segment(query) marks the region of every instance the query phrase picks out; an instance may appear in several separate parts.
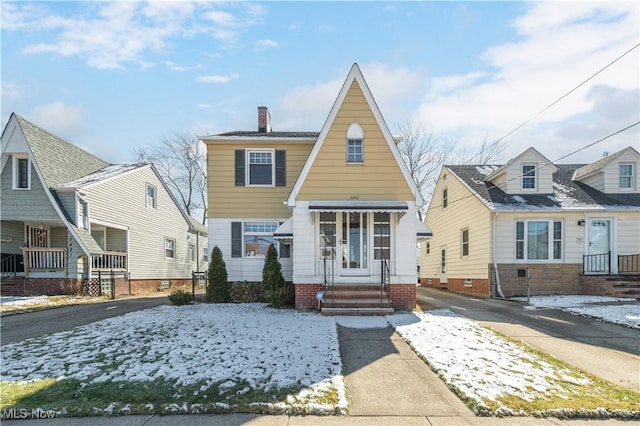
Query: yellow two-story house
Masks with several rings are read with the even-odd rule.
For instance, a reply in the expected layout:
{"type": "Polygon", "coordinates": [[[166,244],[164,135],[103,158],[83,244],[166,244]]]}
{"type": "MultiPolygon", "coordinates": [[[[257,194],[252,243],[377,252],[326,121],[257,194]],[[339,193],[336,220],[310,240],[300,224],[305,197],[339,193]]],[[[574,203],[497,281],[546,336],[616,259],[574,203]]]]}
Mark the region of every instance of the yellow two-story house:
{"type": "Polygon", "coordinates": [[[295,287],[295,306],[300,309],[322,309],[324,313],[385,313],[393,310],[414,308],[416,293],[416,239],[430,236],[428,229],[416,220],[416,211],[424,202],[402,159],[396,144],[358,66],[354,63],[320,132],[281,132],[272,130],[267,107],[258,107],[258,131],[236,131],[200,138],[207,145],[210,249],[217,245],[222,250],[230,281],[246,280],[260,281],[266,250],[271,243],[277,247],[285,279],[295,287]]]}

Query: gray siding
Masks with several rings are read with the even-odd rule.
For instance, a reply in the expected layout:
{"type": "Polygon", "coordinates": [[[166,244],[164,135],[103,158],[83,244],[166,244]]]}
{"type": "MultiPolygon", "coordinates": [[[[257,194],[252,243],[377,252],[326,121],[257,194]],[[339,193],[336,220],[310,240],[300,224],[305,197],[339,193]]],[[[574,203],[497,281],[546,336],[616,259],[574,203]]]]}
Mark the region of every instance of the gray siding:
{"type": "Polygon", "coordinates": [[[85,198],[89,203],[92,220],[128,227],[129,236],[129,266],[132,279],[162,279],[191,277],[192,263],[185,261],[188,257],[188,224],[158,178],[150,167],[144,167],[90,187],[84,188],[85,198]],[[146,186],[147,182],[157,188],[157,209],[146,208],[146,186]],[[176,259],[165,259],[164,243],[166,237],[176,240],[176,259]]]}
{"type": "Polygon", "coordinates": [[[77,216],[76,210],[77,210],[76,196],[75,192],[69,191],[55,191],[64,208],[69,218],[73,224],[78,225],[77,216]]]}
{"type": "Polygon", "coordinates": [[[3,220],[35,221],[60,220],[59,216],[52,205],[38,176],[32,164],[31,167],[31,190],[12,190],[12,162],[9,158],[0,176],[0,191],[2,195],[2,201],[0,207],[0,215],[3,220]]]}
{"type": "Polygon", "coordinates": [[[54,227],[56,228],[51,228],[50,233],[50,243],[52,248],[66,248],[68,241],[68,233],[66,227],[54,227]]]}
{"type": "MultiPolygon", "coordinates": [[[[3,220],[0,224],[0,252],[8,254],[22,254],[22,250],[21,248],[24,244],[24,223],[15,221],[7,221],[3,220]]],[[[4,203],[4,197],[2,201],[4,203]]]]}

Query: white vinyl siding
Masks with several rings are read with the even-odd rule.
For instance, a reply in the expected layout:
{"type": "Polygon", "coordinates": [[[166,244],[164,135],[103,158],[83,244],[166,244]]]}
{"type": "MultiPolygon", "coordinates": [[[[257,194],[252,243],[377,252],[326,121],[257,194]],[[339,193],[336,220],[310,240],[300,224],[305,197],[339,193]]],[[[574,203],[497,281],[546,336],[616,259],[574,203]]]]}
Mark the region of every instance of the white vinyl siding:
{"type": "MultiPolygon", "coordinates": [[[[114,246],[108,245],[108,249],[120,251],[127,248],[131,279],[158,279],[189,278],[194,267],[191,262],[185,261],[188,257],[188,224],[177,206],[156,175],[150,167],[143,167],[114,178],[83,189],[84,197],[90,205],[91,220],[107,225],[107,243],[111,232],[114,232],[114,246]],[[175,260],[166,260],[164,247],[165,237],[176,241],[175,260]],[[156,209],[147,208],[146,188],[148,184],[156,188],[156,209]],[[120,230],[114,230],[109,224],[124,228],[120,230]],[[128,238],[128,248],[124,246],[128,238]]],[[[206,267],[203,262],[200,271],[206,267]]]]}

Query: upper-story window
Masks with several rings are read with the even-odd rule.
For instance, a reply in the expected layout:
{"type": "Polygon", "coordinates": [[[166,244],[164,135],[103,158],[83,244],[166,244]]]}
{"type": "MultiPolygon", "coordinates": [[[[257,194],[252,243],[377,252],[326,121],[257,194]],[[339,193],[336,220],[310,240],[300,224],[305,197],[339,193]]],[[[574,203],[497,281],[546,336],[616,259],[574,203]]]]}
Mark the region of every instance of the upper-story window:
{"type": "Polygon", "coordinates": [[[364,159],[364,135],[363,131],[361,127],[358,123],[352,123],[349,127],[347,131],[347,163],[363,163],[364,159]]]}
{"type": "Polygon", "coordinates": [[[468,227],[467,229],[463,229],[461,232],[461,254],[464,258],[465,257],[469,256],[469,232],[468,227]]]}
{"type": "Polygon", "coordinates": [[[281,186],[286,186],[286,151],[282,150],[266,149],[245,149],[240,150],[235,150],[235,186],[260,186],[264,187],[281,186]]]}
{"type": "Polygon", "coordinates": [[[78,202],[78,219],[77,223],[79,228],[89,229],[89,222],[88,203],[79,197],[78,202]]]}
{"type": "Polygon", "coordinates": [[[165,259],[175,259],[176,257],[176,240],[174,239],[169,238],[165,238],[164,248],[165,250],[165,259]]]}
{"type": "Polygon", "coordinates": [[[634,181],[634,169],[633,164],[624,163],[619,165],[619,189],[626,190],[632,190],[634,181]]]}
{"type": "Polygon", "coordinates": [[[536,169],[535,165],[522,165],[522,189],[536,189],[536,169]]]}
{"type": "Polygon", "coordinates": [[[157,208],[157,191],[155,186],[148,184],[146,186],[146,206],[150,208],[157,208]]]}
{"type": "Polygon", "coordinates": [[[28,157],[24,156],[13,156],[12,159],[13,172],[12,181],[12,189],[19,189],[26,190],[31,189],[31,170],[30,163],[28,157]]]}
{"type": "Polygon", "coordinates": [[[249,185],[263,185],[272,186],[274,179],[274,171],[273,150],[268,151],[247,151],[248,161],[247,176],[249,185]]]}
{"type": "Polygon", "coordinates": [[[446,187],[442,192],[442,204],[443,208],[446,208],[448,205],[448,190],[446,187]]]}

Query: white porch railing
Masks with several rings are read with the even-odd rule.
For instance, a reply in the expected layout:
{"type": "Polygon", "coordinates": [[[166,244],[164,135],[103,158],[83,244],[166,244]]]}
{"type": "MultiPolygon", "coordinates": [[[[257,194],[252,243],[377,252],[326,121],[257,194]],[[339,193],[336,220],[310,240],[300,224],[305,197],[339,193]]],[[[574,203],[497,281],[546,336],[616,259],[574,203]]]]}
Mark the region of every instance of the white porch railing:
{"type": "Polygon", "coordinates": [[[104,252],[102,255],[92,256],[92,269],[97,271],[100,270],[127,271],[127,253],[119,252],[104,252]]]}
{"type": "Polygon", "coordinates": [[[58,248],[44,248],[39,247],[35,248],[23,248],[24,269],[27,276],[29,271],[64,271],[67,267],[67,250],[58,248]]]}

